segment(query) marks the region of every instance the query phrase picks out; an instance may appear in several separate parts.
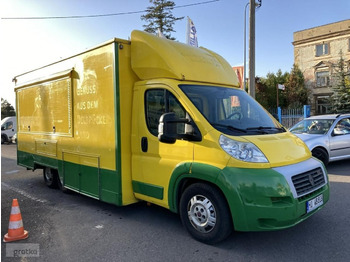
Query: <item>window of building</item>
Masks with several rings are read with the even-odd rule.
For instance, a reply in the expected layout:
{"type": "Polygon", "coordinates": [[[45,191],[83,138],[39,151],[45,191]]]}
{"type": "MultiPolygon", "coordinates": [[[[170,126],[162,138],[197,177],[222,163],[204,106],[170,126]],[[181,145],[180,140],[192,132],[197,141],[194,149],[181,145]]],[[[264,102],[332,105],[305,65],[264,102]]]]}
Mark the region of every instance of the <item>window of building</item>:
{"type": "Polygon", "coordinates": [[[322,87],[329,86],[330,84],[330,80],[329,71],[322,71],[320,72],[316,72],[316,86],[318,87],[322,87]]]}
{"type": "Polygon", "coordinates": [[[316,45],[316,57],[322,56],[324,55],[328,55],[329,53],[329,44],[327,43],[323,43],[325,44],[320,44],[316,45]]]}
{"type": "Polygon", "coordinates": [[[316,97],[316,114],[320,115],[330,113],[331,106],[330,103],[330,96],[320,96],[316,97]]]}

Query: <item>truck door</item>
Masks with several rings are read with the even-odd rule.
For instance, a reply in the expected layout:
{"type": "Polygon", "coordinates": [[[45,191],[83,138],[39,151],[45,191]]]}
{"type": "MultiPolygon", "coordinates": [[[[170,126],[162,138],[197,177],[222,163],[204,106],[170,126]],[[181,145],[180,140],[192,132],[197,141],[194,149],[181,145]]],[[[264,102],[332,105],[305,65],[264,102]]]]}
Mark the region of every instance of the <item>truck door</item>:
{"type": "MultiPolygon", "coordinates": [[[[174,112],[180,118],[186,118],[186,111],[174,94],[170,90],[158,86],[153,88],[147,88],[143,87],[136,91],[134,98],[138,100],[134,104],[133,113],[138,120],[133,122],[133,132],[137,131],[133,139],[132,176],[133,189],[137,198],[152,202],[168,208],[168,189],[170,177],[176,166],[193,161],[193,142],[182,140],[178,140],[173,144],[161,143],[158,139],[158,129],[159,119],[161,115],[167,112],[174,112]]],[[[185,128],[185,124],[182,125],[178,128],[185,128]]]]}

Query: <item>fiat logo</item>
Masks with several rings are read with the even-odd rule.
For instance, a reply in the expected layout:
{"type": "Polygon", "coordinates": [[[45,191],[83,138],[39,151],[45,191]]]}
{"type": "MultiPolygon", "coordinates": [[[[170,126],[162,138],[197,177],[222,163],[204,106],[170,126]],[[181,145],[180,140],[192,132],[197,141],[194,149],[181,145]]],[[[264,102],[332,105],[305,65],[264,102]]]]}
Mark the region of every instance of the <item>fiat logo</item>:
{"type": "Polygon", "coordinates": [[[316,185],[315,184],[314,180],[311,174],[309,176],[309,181],[312,186],[316,185]]]}

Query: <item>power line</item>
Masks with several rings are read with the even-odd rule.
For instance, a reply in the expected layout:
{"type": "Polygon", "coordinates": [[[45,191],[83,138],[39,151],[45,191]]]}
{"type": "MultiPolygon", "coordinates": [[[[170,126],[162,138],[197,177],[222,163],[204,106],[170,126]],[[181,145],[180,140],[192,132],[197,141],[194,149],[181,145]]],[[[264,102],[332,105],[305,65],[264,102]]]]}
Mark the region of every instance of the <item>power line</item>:
{"type": "Polygon", "coordinates": [[[88,18],[105,17],[112,16],[127,15],[141,13],[146,12],[144,11],[133,11],[129,12],[125,12],[110,14],[89,15],[85,15],[67,16],[59,16],[41,17],[6,17],[0,19],[11,20],[36,20],[55,19],[75,19],[88,18]]]}
{"type": "MultiPolygon", "coordinates": [[[[35,20],[56,19],[76,19],[89,18],[106,17],[115,16],[128,15],[141,13],[148,12],[145,10],[141,10],[143,11],[136,11],[124,12],[108,14],[87,15],[64,16],[60,16],[40,17],[3,17],[0,19],[9,20],[35,20]]],[[[196,3],[183,5],[179,6],[175,6],[174,8],[181,8],[206,4],[207,4],[220,1],[221,0],[209,0],[211,1],[198,2],[196,3]]]]}

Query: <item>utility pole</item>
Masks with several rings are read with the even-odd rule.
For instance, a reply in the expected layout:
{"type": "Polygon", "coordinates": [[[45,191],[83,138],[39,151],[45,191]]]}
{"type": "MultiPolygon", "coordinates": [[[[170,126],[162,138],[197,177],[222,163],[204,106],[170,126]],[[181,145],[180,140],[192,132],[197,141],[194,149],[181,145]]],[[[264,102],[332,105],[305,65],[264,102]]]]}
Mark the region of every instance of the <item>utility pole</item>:
{"type": "Polygon", "coordinates": [[[246,11],[248,4],[249,6],[249,1],[248,3],[246,3],[244,11],[244,71],[243,69],[244,75],[244,83],[243,90],[245,91],[247,90],[246,83],[246,79],[247,81],[246,76],[246,11]]]}
{"type": "Polygon", "coordinates": [[[249,93],[255,100],[255,11],[256,7],[260,7],[261,5],[262,0],[258,0],[258,3],[255,2],[255,0],[250,0],[250,9],[249,38],[249,93]]]}

